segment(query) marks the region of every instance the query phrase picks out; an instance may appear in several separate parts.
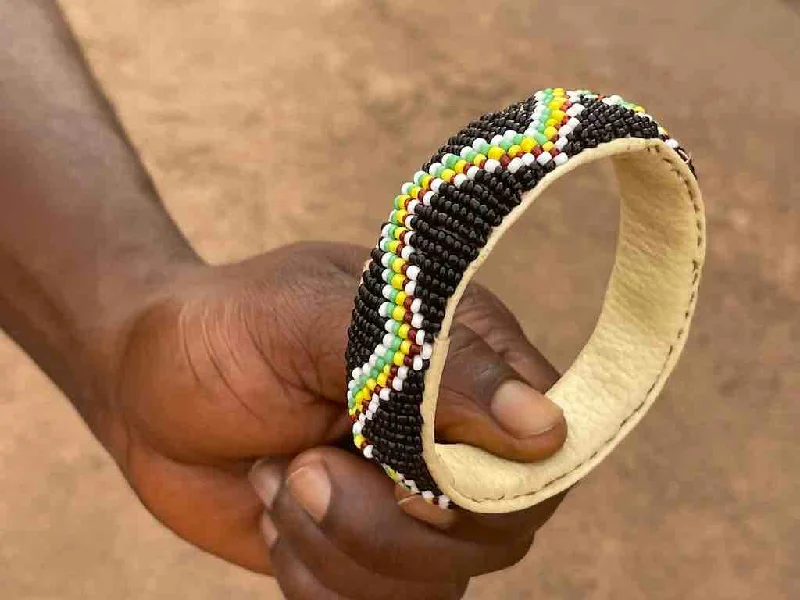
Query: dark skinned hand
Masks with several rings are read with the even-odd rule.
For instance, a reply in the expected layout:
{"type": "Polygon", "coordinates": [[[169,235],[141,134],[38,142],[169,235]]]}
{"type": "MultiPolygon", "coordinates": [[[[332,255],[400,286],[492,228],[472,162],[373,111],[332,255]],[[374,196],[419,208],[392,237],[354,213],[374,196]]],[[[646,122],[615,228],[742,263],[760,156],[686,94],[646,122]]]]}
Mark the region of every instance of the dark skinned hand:
{"type": "MultiPolygon", "coordinates": [[[[458,509],[445,512],[399,490],[378,468],[340,443],[351,427],[346,412],[344,349],[353,299],[367,250],[353,246],[321,243],[289,246],[232,266],[191,268],[145,305],[133,321],[108,387],[111,402],[109,434],[102,435],[143,504],[163,523],[184,539],[214,554],[255,571],[274,574],[288,599],[461,598],[471,577],[512,565],[525,555],[538,528],[550,517],[560,499],[512,515],[480,516],[458,509]]],[[[525,338],[516,320],[493,294],[474,285],[459,306],[437,411],[436,434],[440,441],[470,443],[514,460],[535,461],[556,452],[567,435],[561,411],[540,393],[554,383],[558,374],[525,338]]]]}

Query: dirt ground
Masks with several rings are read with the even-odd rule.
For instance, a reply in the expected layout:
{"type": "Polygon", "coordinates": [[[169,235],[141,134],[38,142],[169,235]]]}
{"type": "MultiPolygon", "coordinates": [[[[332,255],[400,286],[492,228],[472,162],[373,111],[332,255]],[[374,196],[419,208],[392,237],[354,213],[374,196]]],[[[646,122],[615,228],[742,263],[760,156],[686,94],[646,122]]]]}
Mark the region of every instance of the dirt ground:
{"type": "MultiPolygon", "coordinates": [[[[694,155],[707,201],[709,232],[708,263],[695,325],[683,360],[654,410],[628,440],[570,496],[521,565],[473,582],[470,599],[800,599],[800,447],[797,434],[800,421],[800,189],[796,165],[800,144],[800,12],[780,0],[720,0],[525,2],[333,0],[290,2],[259,0],[64,0],[64,4],[104,85],[152,171],[170,209],[201,253],[214,262],[230,261],[304,238],[373,242],[396,188],[446,137],[473,116],[554,85],[618,92],[648,107],[694,155]]],[[[52,600],[280,598],[276,585],[204,554],[164,530],[136,501],[110,461],[55,389],[10,341],[0,340],[0,599],[52,600]]],[[[532,339],[563,369],[591,331],[613,253],[616,211],[609,170],[597,167],[560,186],[504,243],[483,277],[518,313],[532,339]]]]}

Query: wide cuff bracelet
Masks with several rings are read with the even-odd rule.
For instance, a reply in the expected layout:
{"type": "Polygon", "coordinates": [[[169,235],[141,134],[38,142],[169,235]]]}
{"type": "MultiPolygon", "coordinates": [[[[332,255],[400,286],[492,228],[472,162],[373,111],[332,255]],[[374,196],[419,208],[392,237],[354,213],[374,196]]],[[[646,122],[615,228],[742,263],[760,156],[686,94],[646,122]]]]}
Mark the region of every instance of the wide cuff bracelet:
{"type": "Polygon", "coordinates": [[[607,456],[650,408],[681,354],[694,310],[705,249],[705,228],[702,200],[689,156],[644,109],[621,98],[560,89],[546,89],[501,111],[486,114],[457,133],[402,188],[362,275],[347,336],[348,406],[356,446],[401,486],[445,508],[452,502],[475,512],[508,512],[529,507],[571,486],[607,456]],[[578,166],[607,157],[613,161],[619,185],[621,204],[617,254],[598,322],[585,347],[547,396],[562,408],[569,427],[565,446],[549,459],[530,464],[506,460],[469,445],[435,443],[434,424],[439,385],[447,353],[454,310],[469,281],[507,229],[533,204],[545,189],[578,166]]]}

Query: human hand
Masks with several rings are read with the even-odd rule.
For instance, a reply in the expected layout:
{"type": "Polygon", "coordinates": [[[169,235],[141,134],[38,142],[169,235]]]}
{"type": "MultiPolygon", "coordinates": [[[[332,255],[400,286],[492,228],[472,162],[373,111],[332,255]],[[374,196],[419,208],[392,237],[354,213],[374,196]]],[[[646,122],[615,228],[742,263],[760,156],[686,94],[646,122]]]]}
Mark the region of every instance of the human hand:
{"type": "MultiPolygon", "coordinates": [[[[98,432],[145,506],[165,525],[196,546],[255,571],[274,574],[288,598],[459,598],[472,576],[507,567],[526,554],[535,533],[557,506],[559,498],[511,515],[479,516],[460,510],[444,511],[401,493],[377,466],[342,448],[351,428],[346,409],[344,352],[353,299],[366,251],[353,246],[320,243],[289,246],[231,266],[190,268],[141,308],[124,334],[123,352],[110,360],[105,386],[108,393],[106,431],[98,432]]],[[[471,443],[508,458],[527,461],[542,459],[558,450],[566,437],[566,424],[559,409],[533,388],[546,390],[558,374],[525,338],[517,322],[495,296],[473,285],[459,307],[437,411],[436,434],[439,441],[471,443]]]]}

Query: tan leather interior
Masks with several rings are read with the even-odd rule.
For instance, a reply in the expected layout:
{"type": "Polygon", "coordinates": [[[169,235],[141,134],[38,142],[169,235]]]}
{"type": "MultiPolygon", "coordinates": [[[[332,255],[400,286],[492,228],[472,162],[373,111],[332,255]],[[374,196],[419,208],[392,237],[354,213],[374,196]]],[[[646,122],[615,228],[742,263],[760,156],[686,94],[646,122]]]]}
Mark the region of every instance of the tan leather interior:
{"type": "Polygon", "coordinates": [[[702,199],[694,176],[680,157],[661,140],[621,139],[585,151],[543,179],[506,218],[492,234],[483,251],[468,269],[448,305],[446,315],[425,380],[423,443],[425,461],[441,489],[457,504],[474,512],[499,513],[523,509],[546,499],[574,484],[596,466],[636,425],[652,405],[678,359],[687,336],[694,309],[705,250],[705,227],[702,199]],[[480,449],[461,444],[438,444],[434,442],[434,422],[439,385],[449,343],[448,336],[454,310],[469,281],[504,233],[553,182],[581,165],[606,158],[613,160],[620,188],[621,220],[616,259],[598,322],[592,335],[572,365],[547,395],[564,409],[570,433],[564,446],[554,457],[538,463],[524,464],[502,459],[480,449]]]}

